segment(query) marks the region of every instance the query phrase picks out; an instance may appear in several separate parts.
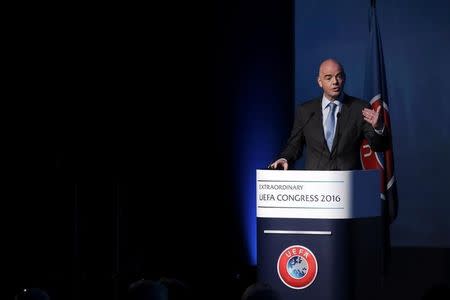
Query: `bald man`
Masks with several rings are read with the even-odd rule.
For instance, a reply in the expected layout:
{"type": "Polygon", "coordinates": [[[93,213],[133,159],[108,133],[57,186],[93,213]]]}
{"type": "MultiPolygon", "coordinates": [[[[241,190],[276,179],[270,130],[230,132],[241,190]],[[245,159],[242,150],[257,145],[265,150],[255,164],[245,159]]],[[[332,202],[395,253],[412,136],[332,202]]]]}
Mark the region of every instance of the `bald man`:
{"type": "Polygon", "coordinates": [[[297,110],[290,136],[286,145],[279,155],[278,159],[268,166],[273,169],[282,169],[287,170],[305,153],[305,170],[357,170],[362,168],[360,157],[360,148],[363,138],[367,139],[373,151],[384,151],[388,145],[388,139],[379,112],[372,109],[368,102],[348,95],[343,92],[346,79],[345,71],[341,63],[334,59],[327,59],[320,64],[317,82],[323,91],[321,96],[310,100],[300,105],[297,110]]]}

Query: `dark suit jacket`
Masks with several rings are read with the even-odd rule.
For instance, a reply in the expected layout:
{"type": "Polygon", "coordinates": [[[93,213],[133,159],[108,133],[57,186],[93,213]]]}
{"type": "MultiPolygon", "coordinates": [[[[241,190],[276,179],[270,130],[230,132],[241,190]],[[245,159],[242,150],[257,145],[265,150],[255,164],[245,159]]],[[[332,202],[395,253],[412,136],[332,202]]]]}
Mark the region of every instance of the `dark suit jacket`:
{"type": "Polygon", "coordinates": [[[306,102],[298,107],[290,137],[286,146],[279,156],[287,159],[290,166],[298,159],[302,156],[304,149],[306,149],[305,165],[305,169],[310,170],[350,170],[361,169],[360,147],[363,139],[367,139],[373,151],[384,151],[388,145],[388,141],[386,129],[382,135],[376,133],[371,125],[363,119],[362,112],[364,107],[370,108],[370,104],[366,101],[348,95],[344,95],[342,106],[336,125],[336,131],[331,152],[328,149],[324,135],[322,116],[321,97],[316,98],[306,102]]]}

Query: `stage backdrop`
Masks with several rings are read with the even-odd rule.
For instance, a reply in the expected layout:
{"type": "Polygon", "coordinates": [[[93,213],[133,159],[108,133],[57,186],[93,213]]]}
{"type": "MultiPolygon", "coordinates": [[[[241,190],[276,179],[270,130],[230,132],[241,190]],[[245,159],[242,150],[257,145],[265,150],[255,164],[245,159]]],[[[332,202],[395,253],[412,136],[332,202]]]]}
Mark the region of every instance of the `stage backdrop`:
{"type": "MultiPolygon", "coordinates": [[[[377,14],[382,38],[387,80],[397,182],[399,194],[399,215],[392,227],[392,241],[394,246],[450,247],[450,203],[449,199],[450,145],[450,116],[449,79],[450,61],[448,57],[450,50],[450,2],[446,0],[399,0],[395,1],[379,0],[377,4],[377,14]]],[[[334,56],[344,64],[347,75],[346,93],[362,98],[363,94],[366,49],[368,44],[368,16],[370,1],[352,0],[334,1],[296,0],[295,5],[295,93],[296,105],[312,97],[320,95],[320,90],[316,82],[317,71],[320,60],[334,56]]],[[[298,168],[303,164],[299,161],[298,168]]]]}

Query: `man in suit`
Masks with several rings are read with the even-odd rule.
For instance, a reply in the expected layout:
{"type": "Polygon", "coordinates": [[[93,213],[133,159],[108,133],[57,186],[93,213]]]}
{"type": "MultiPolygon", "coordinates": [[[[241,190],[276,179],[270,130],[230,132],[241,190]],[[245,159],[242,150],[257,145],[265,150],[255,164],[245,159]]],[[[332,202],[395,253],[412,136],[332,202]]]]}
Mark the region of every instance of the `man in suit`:
{"type": "Polygon", "coordinates": [[[350,170],[361,169],[360,148],[362,140],[367,139],[373,151],[384,151],[388,145],[387,130],[384,130],[384,125],[380,116],[380,106],[377,111],[371,109],[369,102],[345,94],[343,90],[346,78],[343,66],[337,61],[333,59],[327,59],[320,64],[317,81],[323,92],[322,96],[308,101],[299,106],[290,136],[286,146],[280,154],[278,159],[268,166],[273,169],[286,169],[303,155],[304,148],[306,148],[305,170],[350,170]]]}

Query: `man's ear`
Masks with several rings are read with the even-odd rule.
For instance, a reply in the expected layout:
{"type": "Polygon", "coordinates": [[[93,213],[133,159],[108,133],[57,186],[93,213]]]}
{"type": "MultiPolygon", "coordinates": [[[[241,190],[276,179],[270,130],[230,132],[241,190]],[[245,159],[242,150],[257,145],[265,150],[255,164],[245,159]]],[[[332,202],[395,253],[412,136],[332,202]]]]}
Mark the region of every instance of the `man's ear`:
{"type": "Polygon", "coordinates": [[[318,85],[322,88],[322,83],[320,77],[317,77],[317,81],[318,85]]]}

